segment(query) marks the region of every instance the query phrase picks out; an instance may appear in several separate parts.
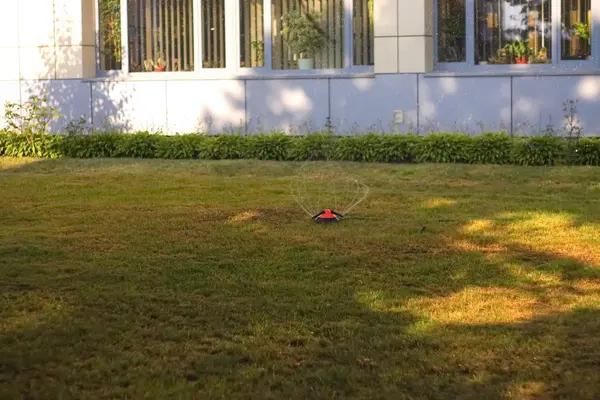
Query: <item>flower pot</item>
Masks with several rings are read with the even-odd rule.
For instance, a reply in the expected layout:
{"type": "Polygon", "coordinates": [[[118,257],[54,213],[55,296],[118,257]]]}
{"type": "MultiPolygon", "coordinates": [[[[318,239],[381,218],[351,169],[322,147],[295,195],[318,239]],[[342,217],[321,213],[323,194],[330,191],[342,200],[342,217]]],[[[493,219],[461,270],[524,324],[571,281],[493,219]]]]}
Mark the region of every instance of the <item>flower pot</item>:
{"type": "Polygon", "coordinates": [[[155,69],[156,72],[164,72],[166,69],[166,67],[164,66],[156,66],[155,69]]]}
{"type": "Polygon", "coordinates": [[[301,70],[309,70],[314,69],[313,63],[313,59],[298,59],[297,63],[298,65],[298,69],[301,70]]]}
{"type": "Polygon", "coordinates": [[[517,57],[516,60],[516,64],[527,64],[527,62],[526,57],[517,57]]]}

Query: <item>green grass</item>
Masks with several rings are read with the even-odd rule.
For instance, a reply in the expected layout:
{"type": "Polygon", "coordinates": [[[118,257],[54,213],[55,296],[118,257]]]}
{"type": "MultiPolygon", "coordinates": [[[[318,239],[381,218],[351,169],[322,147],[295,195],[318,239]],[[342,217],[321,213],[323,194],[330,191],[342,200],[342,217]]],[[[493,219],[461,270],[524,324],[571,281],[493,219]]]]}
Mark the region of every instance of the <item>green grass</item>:
{"type": "Polygon", "coordinates": [[[370,195],[347,220],[335,225],[316,225],[300,211],[289,194],[288,183],[301,164],[241,161],[83,160],[17,160],[0,158],[0,189],[2,194],[0,244],[0,399],[242,399],[321,399],[344,398],[391,399],[600,399],[600,169],[571,167],[533,168],[502,166],[338,164],[371,187],[370,195]]]}

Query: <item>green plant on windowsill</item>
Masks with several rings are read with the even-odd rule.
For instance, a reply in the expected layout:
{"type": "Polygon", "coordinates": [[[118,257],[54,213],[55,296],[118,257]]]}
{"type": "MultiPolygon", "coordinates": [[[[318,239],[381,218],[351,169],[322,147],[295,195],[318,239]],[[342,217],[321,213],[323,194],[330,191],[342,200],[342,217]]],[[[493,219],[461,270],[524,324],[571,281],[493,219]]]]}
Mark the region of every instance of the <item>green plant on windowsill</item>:
{"type": "Polygon", "coordinates": [[[291,10],[282,16],[282,33],[287,39],[287,43],[293,52],[299,57],[298,64],[299,69],[313,69],[314,65],[314,58],[320,51],[326,47],[327,43],[326,37],[324,31],[318,26],[319,14],[315,13],[303,13],[299,10],[291,10]]]}
{"type": "Polygon", "coordinates": [[[264,42],[261,40],[256,40],[251,42],[251,45],[255,52],[255,55],[254,60],[256,64],[256,66],[263,66],[264,64],[264,42]]]}
{"type": "Polygon", "coordinates": [[[489,58],[488,62],[490,63],[488,64],[510,64],[511,62],[510,58],[508,54],[506,46],[497,50],[497,55],[493,57],[489,58]]]}
{"type": "Polygon", "coordinates": [[[587,59],[589,55],[589,51],[591,44],[591,39],[590,30],[588,24],[584,23],[574,23],[571,29],[573,35],[582,39],[584,44],[583,49],[580,49],[578,56],[580,58],[587,59]]]}

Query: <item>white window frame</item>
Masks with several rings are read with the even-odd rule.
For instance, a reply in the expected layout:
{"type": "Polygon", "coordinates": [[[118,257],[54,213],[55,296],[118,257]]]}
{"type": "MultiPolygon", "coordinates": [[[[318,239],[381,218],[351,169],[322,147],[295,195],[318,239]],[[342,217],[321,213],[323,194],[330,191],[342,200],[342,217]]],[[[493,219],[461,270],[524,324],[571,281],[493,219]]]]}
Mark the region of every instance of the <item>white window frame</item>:
{"type": "Polygon", "coordinates": [[[579,70],[585,71],[597,69],[600,65],[600,21],[597,17],[600,13],[600,0],[591,0],[591,13],[592,17],[591,36],[592,43],[591,48],[592,54],[588,60],[561,60],[561,44],[559,39],[561,32],[561,14],[562,0],[551,0],[552,42],[552,53],[551,63],[545,64],[494,64],[480,65],[475,63],[475,22],[476,18],[475,7],[476,0],[465,0],[465,32],[466,62],[439,62],[438,57],[438,0],[434,0],[434,72],[451,72],[473,74],[513,74],[523,73],[540,74],[553,72],[564,73],[575,72],[579,70]]]}
{"type": "Polygon", "coordinates": [[[100,71],[100,40],[98,4],[96,0],[96,73],[98,77],[121,78],[126,77],[162,79],[191,77],[189,78],[282,77],[311,77],[374,73],[374,66],[353,65],[354,56],[353,31],[353,6],[354,0],[343,0],[344,12],[344,47],[343,68],[333,69],[297,70],[296,69],[278,70],[272,69],[272,20],[271,12],[272,0],[263,0],[264,57],[265,61],[263,67],[248,68],[240,66],[240,49],[239,0],[225,0],[225,51],[226,57],[225,68],[204,68],[202,64],[202,29],[198,29],[202,20],[201,0],[193,0],[194,44],[194,71],[138,72],[129,72],[128,41],[128,0],[120,0],[121,8],[121,26],[122,54],[121,70],[100,71]]]}

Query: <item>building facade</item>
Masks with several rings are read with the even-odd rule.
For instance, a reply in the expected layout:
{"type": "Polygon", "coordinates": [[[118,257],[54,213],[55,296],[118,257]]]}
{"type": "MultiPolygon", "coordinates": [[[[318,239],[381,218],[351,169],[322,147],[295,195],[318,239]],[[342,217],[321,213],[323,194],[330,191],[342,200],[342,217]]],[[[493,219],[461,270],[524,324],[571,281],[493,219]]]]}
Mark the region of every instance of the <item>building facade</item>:
{"type": "Polygon", "coordinates": [[[562,131],[566,122],[580,126],[584,135],[600,134],[600,0],[19,0],[0,3],[0,114],[6,101],[23,103],[31,96],[44,96],[66,116],[52,128],[62,132],[66,123],[83,117],[93,126],[127,131],[148,130],[171,134],[199,132],[263,132],[278,129],[294,134],[328,128],[342,135],[370,131],[405,132],[457,131],[472,133],[503,130],[518,135],[530,135],[549,130],[562,131]]]}

